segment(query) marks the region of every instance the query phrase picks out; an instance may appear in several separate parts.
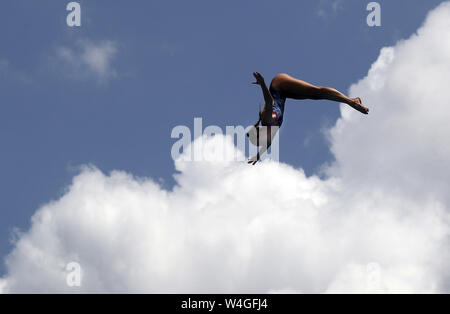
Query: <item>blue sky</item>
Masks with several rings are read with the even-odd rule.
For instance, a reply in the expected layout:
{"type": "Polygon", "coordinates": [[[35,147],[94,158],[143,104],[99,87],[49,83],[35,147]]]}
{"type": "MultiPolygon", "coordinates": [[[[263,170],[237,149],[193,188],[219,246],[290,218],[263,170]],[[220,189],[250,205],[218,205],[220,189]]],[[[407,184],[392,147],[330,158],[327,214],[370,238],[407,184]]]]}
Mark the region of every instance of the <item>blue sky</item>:
{"type": "MultiPolygon", "coordinates": [[[[82,28],[69,28],[66,24],[66,1],[42,0],[38,1],[4,0],[0,13],[0,31],[2,42],[0,54],[0,256],[5,256],[11,248],[9,242],[14,228],[25,229],[29,226],[29,219],[39,206],[59,197],[83,164],[92,164],[105,172],[117,169],[160,180],[167,189],[173,185],[174,165],[169,153],[174,140],[170,138],[171,129],[178,125],[192,126],[194,117],[202,117],[204,125],[248,125],[255,122],[257,104],[263,100],[257,87],[251,85],[253,71],[260,71],[269,83],[275,73],[284,72],[319,85],[332,86],[345,92],[351,84],[364,77],[381,49],[411,35],[422,24],[427,12],[442,1],[379,1],[382,8],[382,28],[369,28],[365,23],[367,1],[178,1],[79,1],[82,8],[82,28]],[[101,75],[82,66],[76,67],[61,59],[61,50],[76,52],[89,45],[113,45],[106,72],[101,75]]],[[[321,130],[334,124],[339,115],[338,104],[326,101],[288,101],[280,142],[281,161],[303,169],[309,175],[317,172],[320,166],[332,158],[321,130]]]]}

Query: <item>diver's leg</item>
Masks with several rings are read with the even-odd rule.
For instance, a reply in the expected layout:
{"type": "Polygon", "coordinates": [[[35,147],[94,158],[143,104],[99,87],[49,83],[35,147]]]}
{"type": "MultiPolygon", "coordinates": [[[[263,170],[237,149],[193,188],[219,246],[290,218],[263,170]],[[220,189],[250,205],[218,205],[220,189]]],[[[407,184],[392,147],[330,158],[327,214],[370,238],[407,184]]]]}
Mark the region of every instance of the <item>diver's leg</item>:
{"type": "Polygon", "coordinates": [[[316,86],[304,81],[292,77],[286,74],[279,74],[274,77],[271,84],[273,88],[281,93],[285,98],[300,99],[311,99],[315,100],[324,99],[345,103],[351,106],[355,109],[363,113],[368,113],[369,110],[362,105],[360,98],[350,98],[333,88],[327,87],[316,86]]]}

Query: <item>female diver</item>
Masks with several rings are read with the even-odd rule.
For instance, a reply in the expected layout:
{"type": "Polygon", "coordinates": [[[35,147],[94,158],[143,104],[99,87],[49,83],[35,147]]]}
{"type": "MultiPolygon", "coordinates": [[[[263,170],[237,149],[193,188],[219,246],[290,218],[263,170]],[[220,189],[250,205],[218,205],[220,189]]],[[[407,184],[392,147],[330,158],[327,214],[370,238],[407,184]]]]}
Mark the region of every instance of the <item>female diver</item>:
{"type": "MultiPolygon", "coordinates": [[[[333,88],[327,87],[315,86],[309,83],[292,77],[287,74],[279,74],[274,77],[270,84],[270,88],[267,88],[263,76],[257,72],[252,73],[257,80],[251,84],[260,85],[264,97],[265,103],[264,109],[259,112],[259,121],[254,125],[254,129],[257,135],[258,139],[257,145],[261,147],[257,155],[249,159],[248,163],[254,165],[260,160],[260,156],[270,147],[271,141],[282,123],[286,98],[301,100],[308,99],[316,100],[325,99],[347,104],[364,114],[368,114],[369,109],[363,106],[360,98],[350,98],[333,88]],[[267,142],[260,145],[259,122],[264,127],[260,130],[266,130],[268,136],[263,136],[267,142]],[[271,130],[273,126],[275,130],[271,130]]],[[[251,130],[246,136],[250,137],[251,130]]]]}

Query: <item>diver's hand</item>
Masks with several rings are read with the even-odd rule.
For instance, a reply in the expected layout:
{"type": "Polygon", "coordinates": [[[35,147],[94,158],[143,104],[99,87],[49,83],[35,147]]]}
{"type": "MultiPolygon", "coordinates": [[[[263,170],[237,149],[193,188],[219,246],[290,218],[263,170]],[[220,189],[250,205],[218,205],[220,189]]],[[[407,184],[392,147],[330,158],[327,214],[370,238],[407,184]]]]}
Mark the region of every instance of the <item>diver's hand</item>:
{"type": "Polygon", "coordinates": [[[248,164],[250,164],[255,165],[259,160],[258,155],[256,155],[248,159],[248,164]]]}
{"type": "Polygon", "coordinates": [[[251,83],[253,84],[260,85],[264,85],[265,83],[263,76],[258,72],[253,72],[253,76],[255,77],[256,81],[254,82],[251,83]]]}

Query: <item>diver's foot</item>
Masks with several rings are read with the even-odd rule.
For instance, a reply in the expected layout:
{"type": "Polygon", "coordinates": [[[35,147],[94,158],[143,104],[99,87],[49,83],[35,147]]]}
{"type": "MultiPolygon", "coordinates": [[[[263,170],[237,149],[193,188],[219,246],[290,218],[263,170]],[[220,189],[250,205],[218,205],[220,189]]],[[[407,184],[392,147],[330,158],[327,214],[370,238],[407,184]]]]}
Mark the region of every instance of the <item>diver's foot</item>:
{"type": "Polygon", "coordinates": [[[362,103],[361,99],[358,96],[357,98],[353,98],[353,103],[349,105],[351,106],[355,109],[359,111],[364,114],[368,114],[369,113],[369,109],[363,106],[362,103]]]}

